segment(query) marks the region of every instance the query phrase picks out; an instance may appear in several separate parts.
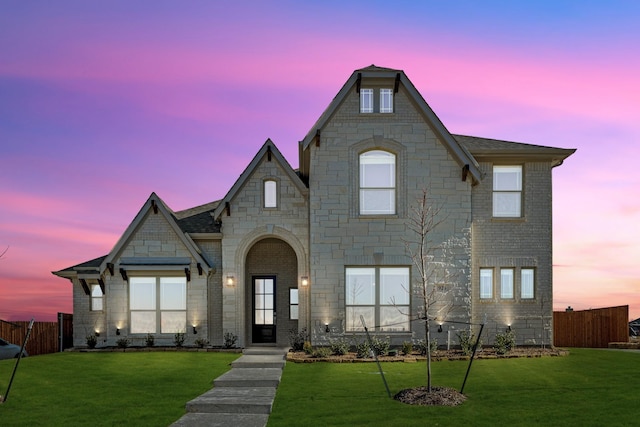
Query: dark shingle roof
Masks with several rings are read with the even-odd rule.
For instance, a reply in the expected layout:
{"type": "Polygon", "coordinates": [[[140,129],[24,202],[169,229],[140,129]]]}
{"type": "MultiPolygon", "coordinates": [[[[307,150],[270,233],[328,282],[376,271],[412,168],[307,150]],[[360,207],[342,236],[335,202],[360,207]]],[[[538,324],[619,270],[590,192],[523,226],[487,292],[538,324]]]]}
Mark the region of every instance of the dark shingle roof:
{"type": "Polygon", "coordinates": [[[575,149],[567,149],[545,146],[516,142],[500,140],[463,135],[452,135],[455,139],[469,151],[474,157],[478,157],[533,156],[543,157],[552,161],[554,166],[561,164],[563,160],[575,152],[575,149]]]}

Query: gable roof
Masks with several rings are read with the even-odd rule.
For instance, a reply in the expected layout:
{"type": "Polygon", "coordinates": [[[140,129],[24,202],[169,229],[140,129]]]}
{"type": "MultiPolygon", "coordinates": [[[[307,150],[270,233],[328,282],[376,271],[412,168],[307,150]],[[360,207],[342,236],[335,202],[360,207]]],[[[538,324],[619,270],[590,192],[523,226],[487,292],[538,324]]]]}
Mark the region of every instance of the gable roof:
{"type": "Polygon", "coordinates": [[[182,229],[179,225],[177,219],[173,213],[159,196],[154,191],[150,196],[132,222],[107,256],[102,262],[100,268],[101,274],[106,268],[108,263],[112,263],[128,243],[131,238],[136,231],[142,224],[147,214],[152,210],[154,214],[161,214],[165,219],[174,232],[196,261],[201,264],[206,272],[213,266],[203,257],[201,251],[182,229]]]}
{"type": "Polygon", "coordinates": [[[220,224],[215,222],[211,215],[214,204],[209,204],[183,211],[180,220],[156,193],[152,193],[111,251],[107,255],[58,271],[52,272],[58,277],[71,278],[78,274],[85,273],[93,273],[101,275],[126,246],[133,235],[142,224],[146,216],[151,210],[156,214],[162,215],[191,255],[207,274],[214,266],[203,255],[200,250],[187,233],[216,233],[220,231],[220,224]]]}
{"type": "Polygon", "coordinates": [[[371,66],[356,70],[353,73],[337,94],[323,113],[300,143],[300,167],[302,171],[306,171],[303,153],[307,151],[311,143],[316,137],[318,133],[327,123],[348,95],[350,91],[354,89],[359,79],[366,78],[394,78],[403,85],[409,96],[418,107],[423,116],[443,142],[447,149],[461,167],[467,166],[475,184],[483,178],[477,162],[467,149],[458,142],[447,129],[402,70],[398,70],[371,65],[371,66]]]}
{"type": "Polygon", "coordinates": [[[226,209],[227,204],[231,202],[236,195],[245,184],[265,156],[271,155],[275,161],[279,163],[287,175],[296,186],[303,194],[307,192],[307,188],[305,184],[289,164],[273,142],[269,138],[266,141],[225,196],[219,203],[213,213],[213,217],[218,221],[223,211],[226,209]]]}
{"type": "Polygon", "coordinates": [[[551,161],[553,167],[561,165],[565,159],[574,153],[577,149],[566,149],[530,144],[500,140],[462,135],[453,135],[453,137],[471,153],[476,158],[486,158],[497,159],[501,158],[506,160],[525,155],[529,158],[545,160],[551,161]]]}

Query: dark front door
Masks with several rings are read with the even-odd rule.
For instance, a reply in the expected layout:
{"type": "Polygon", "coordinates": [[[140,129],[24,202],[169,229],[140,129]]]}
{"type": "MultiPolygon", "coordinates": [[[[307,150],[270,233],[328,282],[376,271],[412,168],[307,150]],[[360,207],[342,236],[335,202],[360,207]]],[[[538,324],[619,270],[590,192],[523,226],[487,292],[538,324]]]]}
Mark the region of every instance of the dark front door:
{"type": "Polygon", "coordinates": [[[252,338],[254,343],[276,343],[276,324],[275,303],[276,287],[275,276],[255,276],[252,278],[253,286],[253,315],[252,338]]]}

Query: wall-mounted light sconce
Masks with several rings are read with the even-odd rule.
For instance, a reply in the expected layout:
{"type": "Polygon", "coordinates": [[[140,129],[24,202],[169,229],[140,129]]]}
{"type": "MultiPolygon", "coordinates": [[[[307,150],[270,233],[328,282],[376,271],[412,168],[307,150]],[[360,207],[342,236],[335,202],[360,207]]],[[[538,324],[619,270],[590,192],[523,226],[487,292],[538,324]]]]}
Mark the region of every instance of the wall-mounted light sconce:
{"type": "Polygon", "coordinates": [[[99,330],[96,330],[95,332],[95,336],[98,337],[100,336],[100,334],[99,330]]]}
{"type": "Polygon", "coordinates": [[[196,326],[194,324],[192,327],[193,334],[197,334],[196,326]]]}
{"type": "Polygon", "coordinates": [[[309,280],[308,276],[302,276],[301,279],[301,285],[304,287],[308,286],[309,282],[309,280]]]}
{"type": "Polygon", "coordinates": [[[233,287],[235,282],[235,279],[233,275],[228,275],[227,274],[225,283],[227,287],[233,287]]]}
{"type": "Polygon", "coordinates": [[[442,324],[439,324],[438,331],[440,333],[444,332],[443,331],[442,324]]]}
{"type": "Polygon", "coordinates": [[[116,330],[116,335],[120,335],[121,334],[119,326],[116,330]]]}
{"type": "Polygon", "coordinates": [[[511,324],[507,325],[506,332],[511,332],[511,325],[509,325],[511,324]]]}
{"type": "Polygon", "coordinates": [[[325,323],[325,331],[326,333],[330,333],[330,328],[328,323],[325,323]]]}

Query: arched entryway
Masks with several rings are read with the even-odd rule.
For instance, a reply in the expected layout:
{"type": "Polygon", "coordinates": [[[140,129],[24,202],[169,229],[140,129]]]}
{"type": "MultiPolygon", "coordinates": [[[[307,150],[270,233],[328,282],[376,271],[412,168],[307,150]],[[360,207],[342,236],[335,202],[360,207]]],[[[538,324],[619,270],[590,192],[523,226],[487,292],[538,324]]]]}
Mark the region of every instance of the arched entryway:
{"type": "Polygon", "coordinates": [[[298,262],[295,252],[288,243],[276,238],[266,238],[256,242],[247,253],[245,264],[245,292],[247,328],[246,332],[249,344],[272,345],[282,347],[289,346],[289,330],[298,328],[298,262]]]}

